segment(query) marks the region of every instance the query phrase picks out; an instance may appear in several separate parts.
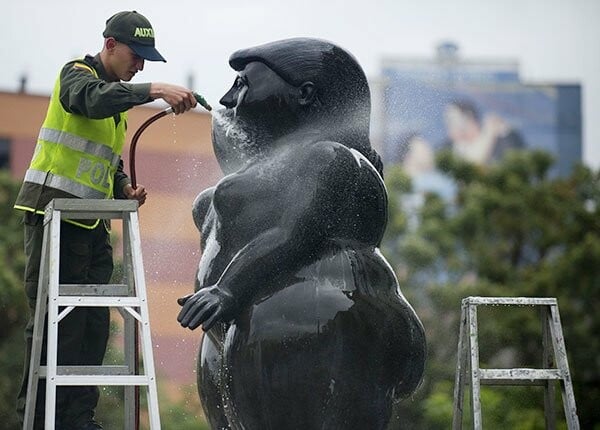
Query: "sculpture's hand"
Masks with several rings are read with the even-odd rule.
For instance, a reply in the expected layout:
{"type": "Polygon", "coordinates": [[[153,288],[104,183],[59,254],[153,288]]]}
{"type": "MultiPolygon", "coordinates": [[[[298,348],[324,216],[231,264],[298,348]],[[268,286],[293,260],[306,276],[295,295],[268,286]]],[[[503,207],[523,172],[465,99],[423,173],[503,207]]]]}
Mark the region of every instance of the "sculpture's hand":
{"type": "Polygon", "coordinates": [[[182,308],[177,318],[178,322],[183,326],[193,330],[202,325],[203,331],[208,331],[216,322],[221,321],[233,310],[235,303],[234,299],[230,293],[217,286],[213,286],[204,288],[195,293],[178,299],[178,303],[182,308]]]}

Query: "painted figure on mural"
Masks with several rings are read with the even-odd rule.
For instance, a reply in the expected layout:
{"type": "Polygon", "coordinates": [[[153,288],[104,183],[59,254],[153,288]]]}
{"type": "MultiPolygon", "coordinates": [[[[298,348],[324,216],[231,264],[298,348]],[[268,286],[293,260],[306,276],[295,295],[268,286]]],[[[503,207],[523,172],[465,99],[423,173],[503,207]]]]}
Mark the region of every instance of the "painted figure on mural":
{"type": "Polygon", "coordinates": [[[203,337],[198,365],[198,387],[203,406],[212,428],[251,429],[382,429],[389,423],[393,401],[411,394],[421,381],[425,358],[425,339],[422,324],[399,290],[397,279],[379,249],[387,218],[387,194],[382,178],[382,163],[369,142],[370,96],[365,74],[352,55],[328,41],[298,37],[236,51],[228,63],[239,73],[233,85],[220,101],[226,108],[216,113],[213,122],[213,146],[224,176],[216,186],[201,192],[194,203],[193,216],[201,235],[202,256],[198,268],[195,293],[180,299],[179,323],[193,330],[201,325],[208,335],[203,337]]]}

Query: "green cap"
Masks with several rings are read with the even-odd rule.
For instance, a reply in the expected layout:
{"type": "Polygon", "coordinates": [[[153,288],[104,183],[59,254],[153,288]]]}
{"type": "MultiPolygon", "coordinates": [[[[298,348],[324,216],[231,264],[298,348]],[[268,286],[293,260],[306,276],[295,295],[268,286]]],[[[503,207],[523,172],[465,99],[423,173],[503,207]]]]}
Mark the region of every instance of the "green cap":
{"type": "Polygon", "coordinates": [[[113,37],[118,41],[127,45],[139,56],[144,59],[150,61],[161,61],[166,62],[165,58],[155,49],[155,42],[154,31],[149,21],[142,15],[134,11],[124,11],[116,14],[109,18],[106,22],[106,27],[103,33],[103,37],[113,37]]]}

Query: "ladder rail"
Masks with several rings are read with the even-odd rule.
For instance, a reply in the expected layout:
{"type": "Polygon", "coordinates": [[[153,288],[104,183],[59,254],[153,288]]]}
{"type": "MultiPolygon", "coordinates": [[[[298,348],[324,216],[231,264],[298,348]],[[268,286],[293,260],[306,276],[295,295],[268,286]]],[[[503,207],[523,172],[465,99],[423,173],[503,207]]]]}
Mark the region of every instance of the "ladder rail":
{"type": "Polygon", "coordinates": [[[557,366],[563,370],[564,374],[561,380],[561,387],[564,411],[569,429],[574,428],[580,428],[576,411],[574,394],[569,369],[565,344],[562,332],[562,326],[560,320],[559,312],[557,306],[550,307],[550,334],[552,342],[554,354],[557,366]]]}
{"type": "Polygon", "coordinates": [[[468,317],[469,333],[468,337],[470,357],[471,392],[471,409],[473,417],[473,426],[475,430],[481,430],[482,426],[481,404],[480,395],[480,379],[478,335],[477,313],[477,309],[476,305],[469,304],[467,307],[468,313],[468,317]]]}
{"type": "Polygon", "coordinates": [[[43,236],[38,284],[36,304],[34,319],[35,323],[33,329],[31,351],[27,392],[27,401],[25,407],[24,420],[23,429],[32,429],[34,424],[35,414],[35,408],[37,396],[39,379],[39,365],[41,361],[44,328],[44,324],[36,323],[39,321],[44,321],[47,310],[47,303],[48,296],[47,292],[48,272],[46,266],[48,261],[47,256],[49,249],[48,243],[49,233],[47,229],[44,229],[43,236]]]}
{"type": "Polygon", "coordinates": [[[466,321],[467,317],[466,306],[463,302],[461,306],[460,328],[459,333],[456,374],[455,375],[453,416],[452,429],[457,430],[461,428],[462,424],[464,397],[464,390],[467,367],[467,341],[465,333],[466,321]]]}
{"type": "MultiPolygon", "coordinates": [[[[553,364],[551,348],[552,346],[552,341],[550,335],[550,328],[547,322],[549,318],[549,310],[547,306],[543,306],[540,310],[540,315],[542,327],[542,366],[547,369],[552,368],[553,364]]],[[[547,380],[544,383],[544,406],[545,412],[544,416],[545,420],[545,425],[547,430],[556,430],[555,386],[555,381],[547,380]]]]}
{"type": "MultiPolygon", "coordinates": [[[[138,327],[133,316],[121,309],[124,323],[124,363],[128,368],[130,374],[138,374],[138,327]]],[[[123,272],[124,278],[128,287],[128,295],[135,295],[134,275],[132,264],[133,255],[129,230],[130,218],[124,216],[122,233],[123,235],[123,272]]],[[[139,428],[139,390],[139,386],[124,386],[124,420],[126,428],[139,428]]]]}
{"type": "MultiPolygon", "coordinates": [[[[132,268],[134,275],[134,287],[141,302],[140,307],[141,311],[148,314],[148,306],[145,288],[140,288],[141,285],[145,285],[145,277],[141,253],[132,253],[131,258],[132,268]]],[[[142,348],[144,359],[144,371],[150,374],[150,380],[154,381],[155,370],[154,369],[154,361],[152,351],[152,341],[150,327],[148,320],[144,320],[140,325],[142,334],[142,348]]],[[[133,249],[141,249],[141,238],[139,233],[137,212],[133,212],[129,214],[129,221],[127,224],[130,239],[133,249]]],[[[157,389],[155,384],[148,384],[148,399],[149,408],[155,408],[158,412],[158,398],[157,389]]],[[[160,425],[157,414],[150,414],[149,418],[151,423],[151,428],[158,428],[160,425]]]]}
{"type": "Polygon", "coordinates": [[[50,234],[50,239],[48,292],[48,326],[47,335],[46,386],[45,423],[45,428],[50,429],[54,428],[55,418],[56,392],[57,388],[54,382],[56,378],[58,338],[59,308],[56,299],[59,294],[58,288],[59,282],[60,237],[60,224],[61,220],[60,211],[55,211],[54,215],[46,226],[49,230],[50,234]]]}

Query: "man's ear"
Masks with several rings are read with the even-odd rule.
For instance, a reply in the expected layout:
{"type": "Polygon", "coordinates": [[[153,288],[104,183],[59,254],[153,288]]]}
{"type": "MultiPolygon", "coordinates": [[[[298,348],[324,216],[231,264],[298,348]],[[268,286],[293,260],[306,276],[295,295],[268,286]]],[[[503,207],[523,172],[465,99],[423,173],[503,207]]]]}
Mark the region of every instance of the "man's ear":
{"type": "Polygon", "coordinates": [[[307,106],[313,103],[316,96],[317,91],[313,82],[307,81],[302,84],[299,88],[299,94],[298,101],[300,105],[307,106]]]}
{"type": "Polygon", "coordinates": [[[107,37],[104,41],[104,48],[109,51],[113,50],[116,46],[118,42],[117,42],[115,38],[111,37],[107,37]]]}

